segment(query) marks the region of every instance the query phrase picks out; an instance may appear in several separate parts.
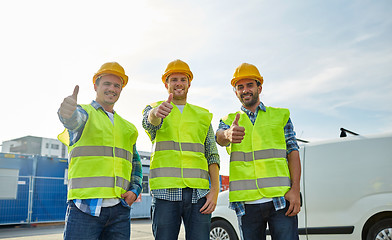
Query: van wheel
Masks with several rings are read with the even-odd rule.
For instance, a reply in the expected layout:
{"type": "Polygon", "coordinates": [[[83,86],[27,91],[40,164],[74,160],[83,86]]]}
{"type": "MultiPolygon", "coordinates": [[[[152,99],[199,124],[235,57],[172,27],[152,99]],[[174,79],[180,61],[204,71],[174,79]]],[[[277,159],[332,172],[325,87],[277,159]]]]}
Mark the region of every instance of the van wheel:
{"type": "Polygon", "coordinates": [[[366,240],[392,240],[392,218],[388,218],[377,222],[369,229],[366,240]]]}
{"type": "Polygon", "coordinates": [[[224,220],[218,220],[213,222],[212,221],[210,232],[210,240],[238,240],[238,238],[233,228],[229,223],[224,220]]]}

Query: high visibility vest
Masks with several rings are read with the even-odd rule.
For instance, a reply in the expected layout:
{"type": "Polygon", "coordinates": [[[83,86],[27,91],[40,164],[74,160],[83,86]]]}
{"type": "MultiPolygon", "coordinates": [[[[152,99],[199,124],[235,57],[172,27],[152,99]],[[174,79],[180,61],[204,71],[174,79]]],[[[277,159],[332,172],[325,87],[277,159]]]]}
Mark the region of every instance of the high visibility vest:
{"type": "Polygon", "coordinates": [[[136,141],[138,134],[136,127],[131,123],[125,120],[115,113],[114,116],[114,125],[102,109],[96,109],[90,105],[80,105],[88,114],[88,119],[85,125],[80,139],[73,145],[69,147],[69,140],[64,137],[68,134],[67,130],[58,136],[59,140],[68,146],[69,160],[68,183],[68,199],[117,198],[121,198],[121,194],[125,193],[129,189],[132,169],[133,151],[133,147],[136,141]]]}
{"type": "Polygon", "coordinates": [[[230,114],[222,119],[225,124],[231,125],[234,120],[237,113],[240,113],[239,126],[245,127],[245,136],[241,143],[237,144],[231,144],[227,149],[230,156],[229,198],[230,202],[249,201],[257,200],[265,197],[270,198],[283,196],[291,187],[290,175],[286,158],[286,145],[284,132],[284,128],[289,118],[289,109],[267,107],[266,112],[259,110],[254,126],[246,113],[242,111],[230,114]]]}
{"type": "MultiPolygon", "coordinates": [[[[163,121],[161,128],[156,132],[156,136],[153,142],[153,152],[151,156],[150,175],[150,189],[186,188],[187,187],[201,189],[209,189],[209,184],[208,163],[205,157],[205,149],[204,144],[212,118],[212,114],[206,109],[193,105],[187,103],[184,107],[182,114],[176,105],[172,103],[173,107],[171,112],[163,121]]],[[[151,104],[153,108],[159,106],[162,102],[151,104]]]]}

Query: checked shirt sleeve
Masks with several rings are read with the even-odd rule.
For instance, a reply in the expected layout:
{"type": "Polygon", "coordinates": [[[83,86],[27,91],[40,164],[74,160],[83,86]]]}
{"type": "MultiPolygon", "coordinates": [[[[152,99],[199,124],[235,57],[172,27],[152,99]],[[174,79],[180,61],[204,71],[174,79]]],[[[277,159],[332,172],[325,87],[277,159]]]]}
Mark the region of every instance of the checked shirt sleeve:
{"type": "Polygon", "coordinates": [[[143,111],[143,116],[142,125],[143,127],[146,131],[149,136],[151,141],[153,141],[154,140],[156,136],[156,132],[161,128],[163,121],[162,119],[161,123],[157,126],[155,126],[148,121],[148,116],[152,108],[149,104],[143,111]]]}
{"type": "Polygon", "coordinates": [[[287,123],[284,128],[285,140],[286,140],[287,154],[288,154],[293,151],[298,151],[299,149],[299,147],[296,138],[296,134],[294,130],[294,127],[292,123],[290,117],[287,123]]]}
{"type": "Polygon", "coordinates": [[[77,142],[80,138],[82,134],[85,125],[88,119],[88,114],[83,108],[78,105],[76,110],[73,114],[70,119],[68,119],[62,118],[58,110],[58,116],[61,122],[66,129],[68,129],[70,139],[68,140],[70,141],[69,145],[71,146],[77,142]]]}
{"type": "Polygon", "coordinates": [[[131,181],[131,185],[129,189],[129,191],[131,191],[135,193],[138,197],[142,190],[142,166],[140,158],[140,156],[137,151],[136,148],[136,143],[133,147],[133,152],[132,166],[131,181]]]}
{"type": "Polygon", "coordinates": [[[208,165],[214,164],[214,163],[218,164],[219,167],[220,165],[220,159],[216,143],[215,138],[215,136],[212,125],[210,125],[205,142],[205,156],[208,162],[208,165]]]}

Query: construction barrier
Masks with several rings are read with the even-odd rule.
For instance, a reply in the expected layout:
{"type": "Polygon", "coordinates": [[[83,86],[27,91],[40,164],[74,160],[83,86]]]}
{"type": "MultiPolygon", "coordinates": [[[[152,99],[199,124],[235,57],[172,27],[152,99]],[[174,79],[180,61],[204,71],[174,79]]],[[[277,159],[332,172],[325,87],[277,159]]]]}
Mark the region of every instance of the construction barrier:
{"type": "MultiPolygon", "coordinates": [[[[0,225],[11,224],[21,224],[64,221],[67,204],[66,202],[67,194],[67,177],[68,164],[67,159],[62,158],[15,154],[0,153],[0,225]]],[[[149,218],[151,207],[151,196],[149,196],[147,188],[146,193],[141,194],[139,200],[132,205],[131,214],[131,218],[149,218]]],[[[148,171],[148,167],[143,167],[143,171],[148,171]]],[[[147,181],[144,185],[148,185],[147,181]]]]}

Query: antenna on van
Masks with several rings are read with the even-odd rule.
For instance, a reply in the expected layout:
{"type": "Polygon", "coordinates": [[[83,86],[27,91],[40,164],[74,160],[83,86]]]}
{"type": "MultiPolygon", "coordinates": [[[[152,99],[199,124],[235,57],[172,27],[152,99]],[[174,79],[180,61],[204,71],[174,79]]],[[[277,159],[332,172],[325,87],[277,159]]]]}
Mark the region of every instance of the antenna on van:
{"type": "Polygon", "coordinates": [[[341,133],[340,134],[341,139],[343,137],[347,137],[347,133],[349,133],[353,135],[357,135],[356,136],[360,134],[351,131],[344,128],[340,128],[341,133]]]}
{"type": "Polygon", "coordinates": [[[296,140],[299,142],[308,143],[309,143],[309,141],[297,138],[296,140]]]}

